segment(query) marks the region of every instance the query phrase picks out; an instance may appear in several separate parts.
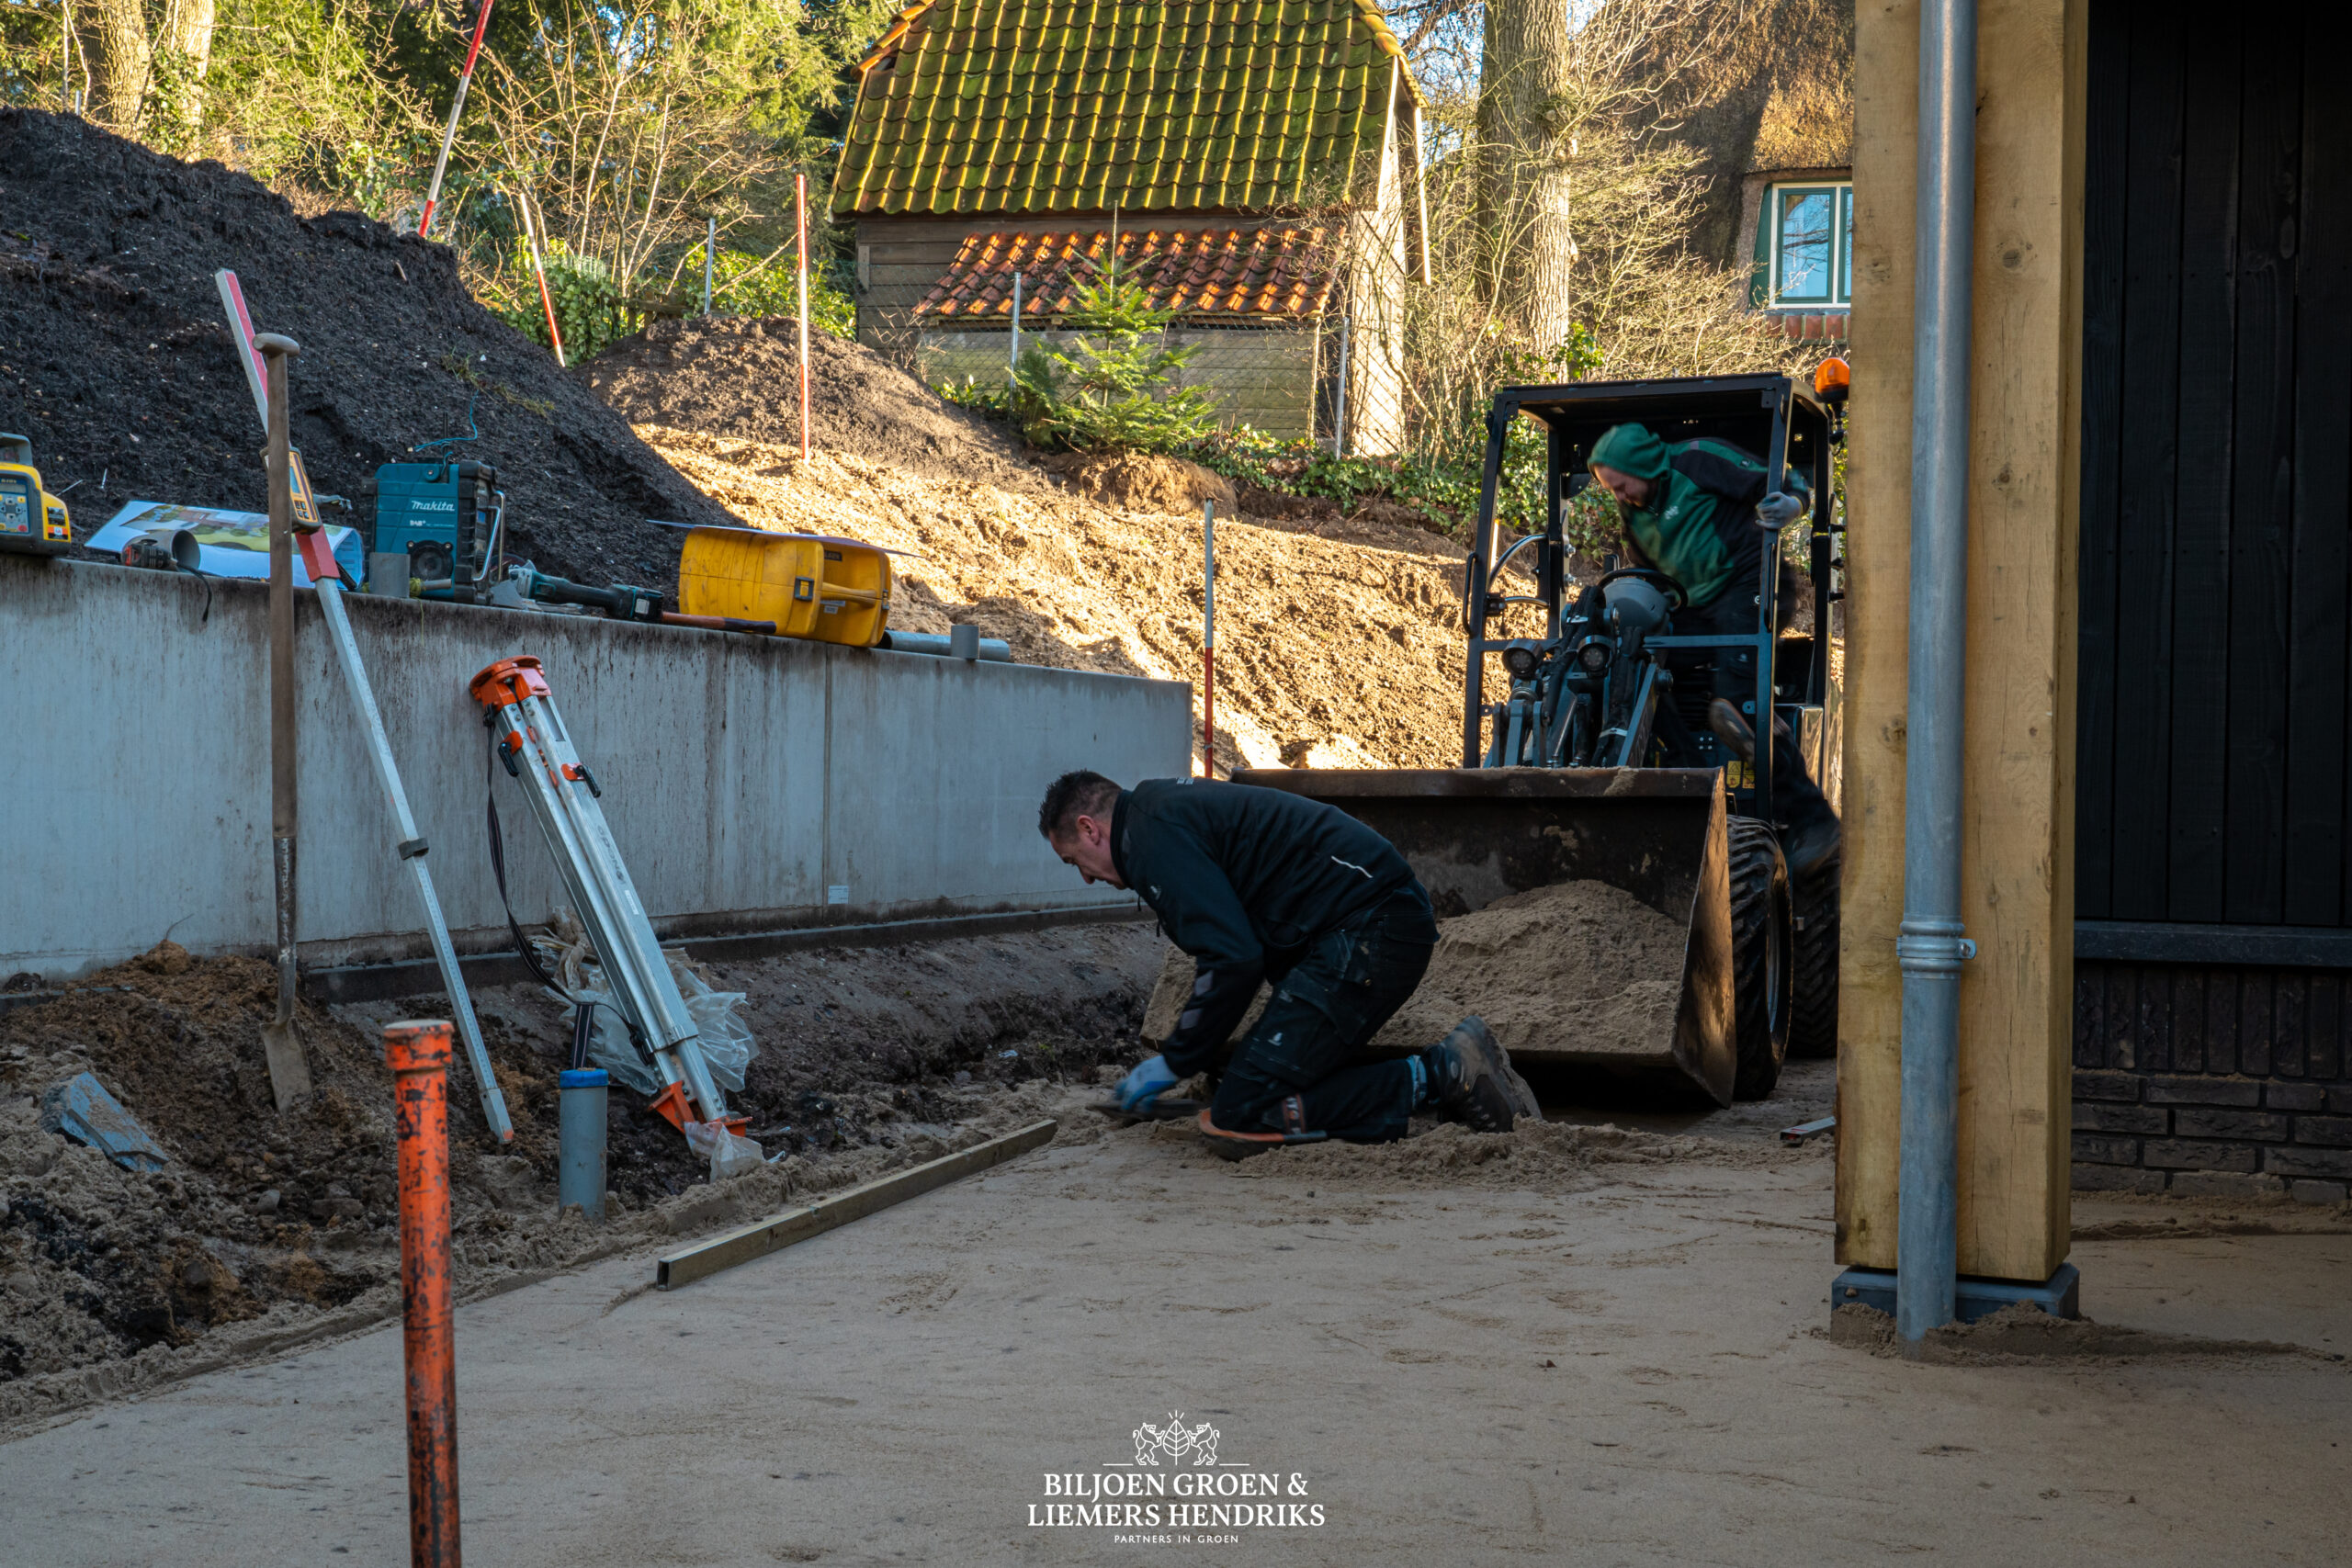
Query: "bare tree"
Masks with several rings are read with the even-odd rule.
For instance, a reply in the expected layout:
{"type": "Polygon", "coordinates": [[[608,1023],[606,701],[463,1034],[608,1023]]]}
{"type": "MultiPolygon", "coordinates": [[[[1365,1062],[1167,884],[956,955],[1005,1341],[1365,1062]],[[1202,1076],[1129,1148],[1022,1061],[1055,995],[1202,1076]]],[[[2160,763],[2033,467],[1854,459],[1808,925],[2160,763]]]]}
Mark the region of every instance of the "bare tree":
{"type": "Polygon", "coordinates": [[[657,0],[580,1],[548,13],[527,61],[510,62],[493,51],[483,56],[482,134],[498,147],[503,162],[548,209],[564,255],[600,265],[625,296],[660,286],[664,254],[673,278],[688,244],[702,241],[706,218],[717,217],[722,235],[744,221],[786,164],[775,144],[743,123],[738,83],[726,77],[727,17],[715,12],[663,6],[657,0]]]}
{"type": "MultiPolygon", "coordinates": [[[[1680,143],[1674,108],[1688,97],[1690,75],[1719,52],[1747,0],[1612,0],[1587,13],[1567,39],[1565,86],[1540,104],[1551,145],[1533,149],[1523,135],[1494,148],[1485,139],[1503,96],[1458,71],[1463,30],[1476,22],[1446,0],[1429,0],[1423,50],[1444,51],[1430,102],[1427,166],[1431,279],[1406,292],[1407,443],[1425,451],[1484,438],[1476,418],[1496,386],[1515,380],[1562,379],[1582,372],[1633,377],[1771,368],[1790,355],[1770,320],[1744,310],[1744,278],[1688,252],[1688,241],[1706,185],[1702,154],[1680,143]],[[1521,309],[1538,268],[1527,265],[1538,205],[1498,212],[1496,169],[1525,175],[1528,158],[1548,159],[1544,175],[1575,202],[1566,281],[1541,285],[1545,334],[1539,337],[1521,309]]],[[[1559,277],[1557,251],[1541,265],[1559,277]]]]}

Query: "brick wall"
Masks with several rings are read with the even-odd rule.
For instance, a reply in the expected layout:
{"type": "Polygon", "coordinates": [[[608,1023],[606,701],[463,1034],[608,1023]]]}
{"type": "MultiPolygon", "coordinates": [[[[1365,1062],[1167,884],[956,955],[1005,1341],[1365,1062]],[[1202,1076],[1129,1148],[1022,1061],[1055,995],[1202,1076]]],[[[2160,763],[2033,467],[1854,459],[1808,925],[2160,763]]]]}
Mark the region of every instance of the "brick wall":
{"type": "Polygon", "coordinates": [[[2075,1042],[2073,1172],[2076,1190],[2242,1196],[2277,1195],[2314,1202],[2344,1202],[2352,1188],[2352,1078],[2344,1075],[2346,1034],[2352,1022],[2352,972],[2077,961],[2075,1042]]]}

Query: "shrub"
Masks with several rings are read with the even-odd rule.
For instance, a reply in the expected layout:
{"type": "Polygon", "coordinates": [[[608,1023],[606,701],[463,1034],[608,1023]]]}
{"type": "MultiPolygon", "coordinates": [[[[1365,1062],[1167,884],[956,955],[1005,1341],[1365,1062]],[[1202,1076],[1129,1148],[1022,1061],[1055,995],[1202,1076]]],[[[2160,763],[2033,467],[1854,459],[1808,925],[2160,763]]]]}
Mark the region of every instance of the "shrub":
{"type": "Polygon", "coordinates": [[[1125,276],[1116,258],[1080,289],[1063,325],[1078,333],[1072,353],[1033,346],[1023,351],[1013,370],[1007,407],[1027,440],[1038,446],[1084,452],[1167,452],[1203,436],[1216,425],[1215,398],[1204,388],[1170,386],[1195,350],[1168,347],[1164,333],[1175,313],[1152,308],[1147,290],[1125,276]]]}

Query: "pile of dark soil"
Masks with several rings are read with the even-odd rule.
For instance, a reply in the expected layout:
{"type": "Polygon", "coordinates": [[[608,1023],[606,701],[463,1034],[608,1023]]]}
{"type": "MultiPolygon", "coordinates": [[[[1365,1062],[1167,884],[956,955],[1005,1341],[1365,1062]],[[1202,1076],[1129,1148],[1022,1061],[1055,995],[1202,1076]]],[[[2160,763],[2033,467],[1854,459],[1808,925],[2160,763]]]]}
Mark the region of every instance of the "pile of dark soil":
{"type": "MultiPolygon", "coordinates": [[[[792,319],[710,318],[657,321],[642,333],[610,345],[582,367],[591,388],[629,423],[788,446],[799,444],[797,326],[792,319]]],[[[1002,489],[1044,491],[1047,482],[1022,457],[1021,447],[1001,430],[955,407],[864,345],[813,331],[810,339],[810,439],[813,448],[887,463],[933,481],[985,482],[1002,489]]]]}
{"type": "Polygon", "coordinates": [[[645,521],[723,522],[728,515],[674,472],[544,350],[492,316],[462,287],[452,253],[349,211],[303,219],[277,194],[214,163],[181,164],[77,119],[6,108],[0,121],[0,427],[30,435],[48,488],[64,496],[85,537],[130,498],[264,510],[263,434],[225,322],[213,272],[236,271],[257,330],[282,333],[303,346],[291,367],[293,437],[318,488],[355,498],[380,463],[410,459],[415,442],[481,433],[451,452],[496,465],[509,499],[513,548],[574,580],[668,586],[675,577],[677,536],[645,521]]]}
{"type": "MultiPolygon", "coordinates": [[[[390,1078],[380,1059],[380,1027],[398,1018],[447,1015],[435,997],[297,1012],[316,1092],[283,1116],[274,1111],[259,1030],[275,1010],[275,971],[250,958],[196,960],[169,942],[51,1000],[0,1014],[0,1423],[55,1409],[96,1393],[267,1349],[322,1325],[359,1326],[397,1310],[397,1197],[390,1078]],[[41,1092],[84,1070],[95,1074],[169,1156],[163,1170],[137,1175],[40,1125],[41,1092]]],[[[823,1190],[939,1154],[1039,1114],[1035,1097],[1093,1083],[1098,1066],[1134,1055],[1133,1032],[1159,946],[1146,928],[1113,924],[898,949],[836,951],[705,968],[714,987],[747,993],[743,1013],[761,1046],[743,1093],[729,1098],[777,1163],[717,1190],[677,1133],[616,1085],[608,1110],[609,1226],[556,1213],[558,1078],[571,1035],[567,1009],[537,987],[497,987],[475,998],[516,1135],[502,1147],[483,1127],[469,1072],[451,1071],[453,1224],[461,1290],[476,1293],[647,1241],[774,1213],[796,1192],[823,1190]]]]}

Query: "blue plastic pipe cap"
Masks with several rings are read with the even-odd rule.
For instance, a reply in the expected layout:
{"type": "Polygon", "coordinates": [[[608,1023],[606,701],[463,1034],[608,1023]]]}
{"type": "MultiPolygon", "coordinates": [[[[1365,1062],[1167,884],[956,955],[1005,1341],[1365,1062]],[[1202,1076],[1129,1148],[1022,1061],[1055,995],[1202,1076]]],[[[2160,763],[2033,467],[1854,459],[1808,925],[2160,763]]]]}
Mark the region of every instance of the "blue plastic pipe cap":
{"type": "Polygon", "coordinates": [[[566,1069],[560,1074],[560,1088],[564,1089],[606,1088],[609,1084],[609,1075],[605,1069],[566,1069]]]}

